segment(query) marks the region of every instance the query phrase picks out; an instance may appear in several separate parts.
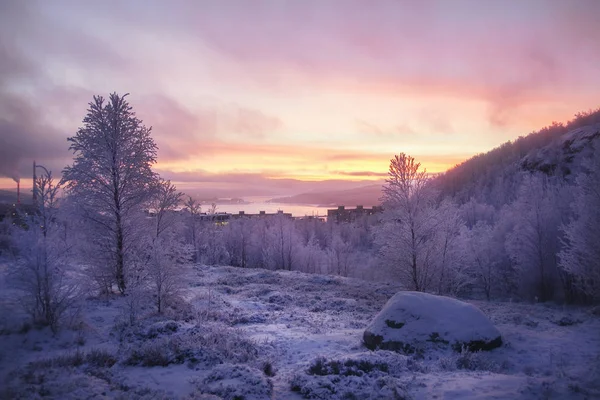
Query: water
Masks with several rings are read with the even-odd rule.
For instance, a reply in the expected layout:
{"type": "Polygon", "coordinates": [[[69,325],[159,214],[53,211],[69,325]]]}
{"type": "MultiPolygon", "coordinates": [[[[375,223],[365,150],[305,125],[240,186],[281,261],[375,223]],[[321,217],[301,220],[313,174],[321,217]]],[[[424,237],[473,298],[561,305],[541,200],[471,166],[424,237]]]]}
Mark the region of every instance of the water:
{"type": "MultiPolygon", "coordinates": [[[[272,197],[248,197],[243,199],[249,203],[247,204],[217,204],[216,212],[224,212],[233,214],[237,214],[241,211],[243,211],[247,214],[257,214],[261,211],[264,211],[269,214],[277,212],[281,210],[285,213],[291,213],[293,217],[314,216],[327,216],[327,210],[334,207],[320,207],[316,205],[277,203],[270,203],[266,201],[272,197]]],[[[211,205],[202,205],[202,211],[207,212],[211,205]]]]}

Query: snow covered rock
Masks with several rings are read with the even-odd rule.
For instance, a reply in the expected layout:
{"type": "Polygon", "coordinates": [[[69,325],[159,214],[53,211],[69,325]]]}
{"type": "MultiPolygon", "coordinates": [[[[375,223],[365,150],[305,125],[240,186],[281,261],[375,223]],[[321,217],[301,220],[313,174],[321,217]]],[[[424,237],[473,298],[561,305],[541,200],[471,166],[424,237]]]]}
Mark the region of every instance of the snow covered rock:
{"type": "Polygon", "coordinates": [[[500,333],[487,317],[476,306],[451,298],[418,292],[399,292],[393,296],[365,330],[363,339],[366,347],[372,350],[378,349],[399,350],[408,353],[424,350],[433,346],[450,346],[459,352],[464,346],[471,351],[488,350],[501,346],[502,342],[500,333]]]}

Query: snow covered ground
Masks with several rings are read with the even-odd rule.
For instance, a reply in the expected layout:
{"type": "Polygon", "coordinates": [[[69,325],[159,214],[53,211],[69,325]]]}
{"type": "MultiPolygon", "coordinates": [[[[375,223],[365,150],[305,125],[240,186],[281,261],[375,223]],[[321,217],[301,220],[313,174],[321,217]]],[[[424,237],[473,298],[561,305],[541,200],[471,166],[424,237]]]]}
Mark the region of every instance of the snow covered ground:
{"type": "Polygon", "coordinates": [[[587,309],[543,304],[502,303],[473,301],[495,324],[503,336],[504,346],[487,353],[454,353],[442,349],[425,354],[403,355],[386,351],[370,352],[361,343],[364,329],[391,296],[399,290],[397,285],[293,272],[242,269],[227,267],[190,266],[184,277],[186,284],[184,298],[177,306],[158,317],[149,303],[134,326],[127,324],[124,298],[117,296],[107,299],[90,297],[82,301],[81,313],[70,321],[71,327],[53,335],[49,330],[32,328],[24,323],[12,292],[3,287],[0,294],[0,398],[123,399],[303,399],[600,399],[600,318],[587,309]]]}

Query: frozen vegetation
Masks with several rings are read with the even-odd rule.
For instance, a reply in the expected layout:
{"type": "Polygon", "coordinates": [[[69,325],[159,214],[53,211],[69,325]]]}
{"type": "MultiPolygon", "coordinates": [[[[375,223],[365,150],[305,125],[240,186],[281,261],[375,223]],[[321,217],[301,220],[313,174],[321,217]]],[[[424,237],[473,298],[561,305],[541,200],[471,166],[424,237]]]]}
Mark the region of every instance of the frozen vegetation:
{"type": "Polygon", "coordinates": [[[489,352],[455,351],[442,346],[417,354],[407,354],[383,350],[371,352],[362,343],[363,332],[383,306],[399,289],[397,285],[296,272],[187,265],[181,273],[185,284],[179,300],[159,314],[150,302],[138,309],[134,324],[130,322],[130,312],[125,296],[88,296],[77,305],[77,311],[57,334],[29,324],[27,316],[21,313],[12,291],[2,287],[0,370],[2,381],[1,398],[36,398],[75,399],[79,398],[198,399],[346,399],[359,398],[376,399],[485,398],[508,399],[592,399],[600,395],[600,318],[591,309],[541,304],[473,301],[495,325],[502,335],[504,345],[489,352]]]}
{"type": "Polygon", "coordinates": [[[95,95],[78,133],[68,139],[75,158],[58,179],[46,170],[34,180],[34,205],[14,209],[0,222],[0,398],[243,399],[584,399],[600,398],[600,245],[600,153],[595,151],[600,133],[600,110],[582,114],[565,126],[558,124],[467,161],[433,180],[413,157],[402,153],[392,158],[382,198],[383,212],[346,221],[295,220],[284,216],[238,218],[225,224],[202,216],[200,204],[153,171],[158,147],[123,95],[111,94],[108,99],[95,95]]]}

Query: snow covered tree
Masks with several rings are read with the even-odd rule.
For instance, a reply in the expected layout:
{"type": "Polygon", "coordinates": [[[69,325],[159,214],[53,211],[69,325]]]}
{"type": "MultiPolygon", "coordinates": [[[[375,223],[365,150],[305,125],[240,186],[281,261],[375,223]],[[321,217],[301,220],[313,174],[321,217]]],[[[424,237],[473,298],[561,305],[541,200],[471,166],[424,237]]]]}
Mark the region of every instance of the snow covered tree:
{"type": "Polygon", "coordinates": [[[248,218],[241,218],[230,221],[224,229],[223,234],[225,245],[230,256],[230,262],[232,266],[240,267],[244,268],[248,267],[250,248],[250,241],[254,225],[254,221],[248,218]]]}
{"type": "Polygon", "coordinates": [[[334,229],[326,252],[327,258],[327,274],[334,274],[342,276],[349,276],[353,265],[353,249],[349,242],[344,239],[339,229],[334,229]]]}
{"type": "Polygon", "coordinates": [[[461,230],[465,225],[458,208],[451,200],[447,199],[436,206],[433,212],[433,217],[436,222],[435,239],[437,243],[434,248],[437,250],[437,275],[438,285],[437,290],[439,294],[451,294],[455,295],[462,291],[471,281],[469,273],[464,261],[464,254],[461,250],[459,244],[460,234],[461,230]]]}
{"type": "Polygon", "coordinates": [[[74,154],[74,161],[72,165],[65,168],[63,174],[67,193],[78,206],[80,213],[93,231],[94,243],[97,251],[105,251],[106,257],[102,260],[96,260],[96,266],[101,268],[105,265],[109,265],[114,279],[120,292],[124,293],[127,285],[126,281],[129,250],[132,245],[133,233],[136,229],[136,220],[135,215],[140,213],[151,198],[157,182],[157,176],[150,167],[156,162],[157,147],[150,134],[152,130],[144,126],[142,121],[138,119],[124,96],[112,93],[107,101],[101,96],[94,96],[83,122],[75,136],[68,138],[70,149],[74,154]]]}
{"type": "Polygon", "coordinates": [[[297,259],[297,245],[300,239],[296,231],[292,220],[282,215],[275,215],[269,222],[267,230],[267,240],[266,247],[263,252],[266,265],[273,269],[293,270],[297,259]]]}
{"type": "Polygon", "coordinates": [[[584,164],[586,171],[581,173],[576,180],[575,199],[573,203],[573,211],[575,215],[572,221],[563,227],[565,235],[563,249],[559,254],[559,265],[567,274],[573,277],[575,286],[580,290],[589,301],[600,302],[600,153],[596,150],[584,164]]]}
{"type": "Polygon", "coordinates": [[[377,234],[382,260],[398,274],[402,283],[409,289],[419,291],[425,291],[431,288],[434,281],[436,262],[434,258],[434,239],[436,226],[433,205],[433,197],[427,185],[428,178],[425,170],[420,170],[420,163],[415,162],[414,158],[403,153],[391,159],[388,175],[383,190],[383,203],[385,210],[377,234]]]}
{"type": "Polygon", "coordinates": [[[188,217],[186,219],[186,226],[188,227],[189,241],[192,245],[193,251],[193,261],[198,261],[200,257],[199,252],[199,245],[198,241],[199,235],[199,216],[201,212],[201,204],[196,200],[190,196],[184,201],[184,210],[188,213],[188,217]]]}
{"type": "Polygon", "coordinates": [[[559,230],[561,210],[558,204],[558,198],[557,187],[545,176],[541,174],[526,176],[520,189],[518,198],[511,206],[515,223],[513,231],[507,238],[506,247],[511,258],[520,272],[520,283],[526,293],[531,293],[541,301],[548,301],[554,297],[557,286],[557,254],[560,249],[560,234],[559,230]]]}
{"type": "Polygon", "coordinates": [[[24,293],[20,301],[25,309],[32,317],[34,322],[50,326],[55,332],[62,316],[76,302],[78,295],[78,286],[73,277],[69,275],[69,263],[70,245],[67,240],[58,205],[58,193],[61,187],[55,183],[50,171],[46,171],[43,175],[37,177],[35,181],[35,188],[37,197],[36,208],[33,214],[23,216],[25,227],[15,226],[13,237],[17,253],[17,261],[10,271],[11,282],[24,293]]]}
{"type": "Polygon", "coordinates": [[[149,288],[154,298],[158,313],[162,313],[166,305],[178,295],[182,288],[181,279],[181,265],[192,257],[191,246],[187,246],[183,241],[179,232],[178,220],[175,210],[178,205],[183,194],[177,191],[176,187],[168,180],[159,179],[155,192],[150,204],[154,217],[154,228],[147,249],[149,250],[147,270],[149,288]]]}
{"type": "Polygon", "coordinates": [[[315,236],[311,235],[308,240],[307,244],[299,244],[298,252],[299,264],[299,270],[303,272],[310,273],[321,273],[321,265],[324,258],[324,253],[321,249],[315,236]]]}
{"type": "Polygon", "coordinates": [[[494,239],[493,234],[493,227],[487,224],[483,221],[479,221],[471,229],[463,228],[461,237],[462,251],[465,256],[465,262],[470,268],[470,273],[474,276],[476,285],[483,290],[487,300],[491,300],[492,294],[499,282],[498,274],[499,270],[498,265],[501,260],[499,252],[503,250],[503,243],[498,244],[494,239]]]}
{"type": "Polygon", "coordinates": [[[175,209],[179,204],[183,195],[183,193],[177,191],[176,186],[171,183],[170,180],[166,180],[159,178],[153,195],[150,201],[150,208],[155,216],[155,230],[154,235],[156,238],[160,237],[162,233],[173,225],[176,221],[175,209]]]}

